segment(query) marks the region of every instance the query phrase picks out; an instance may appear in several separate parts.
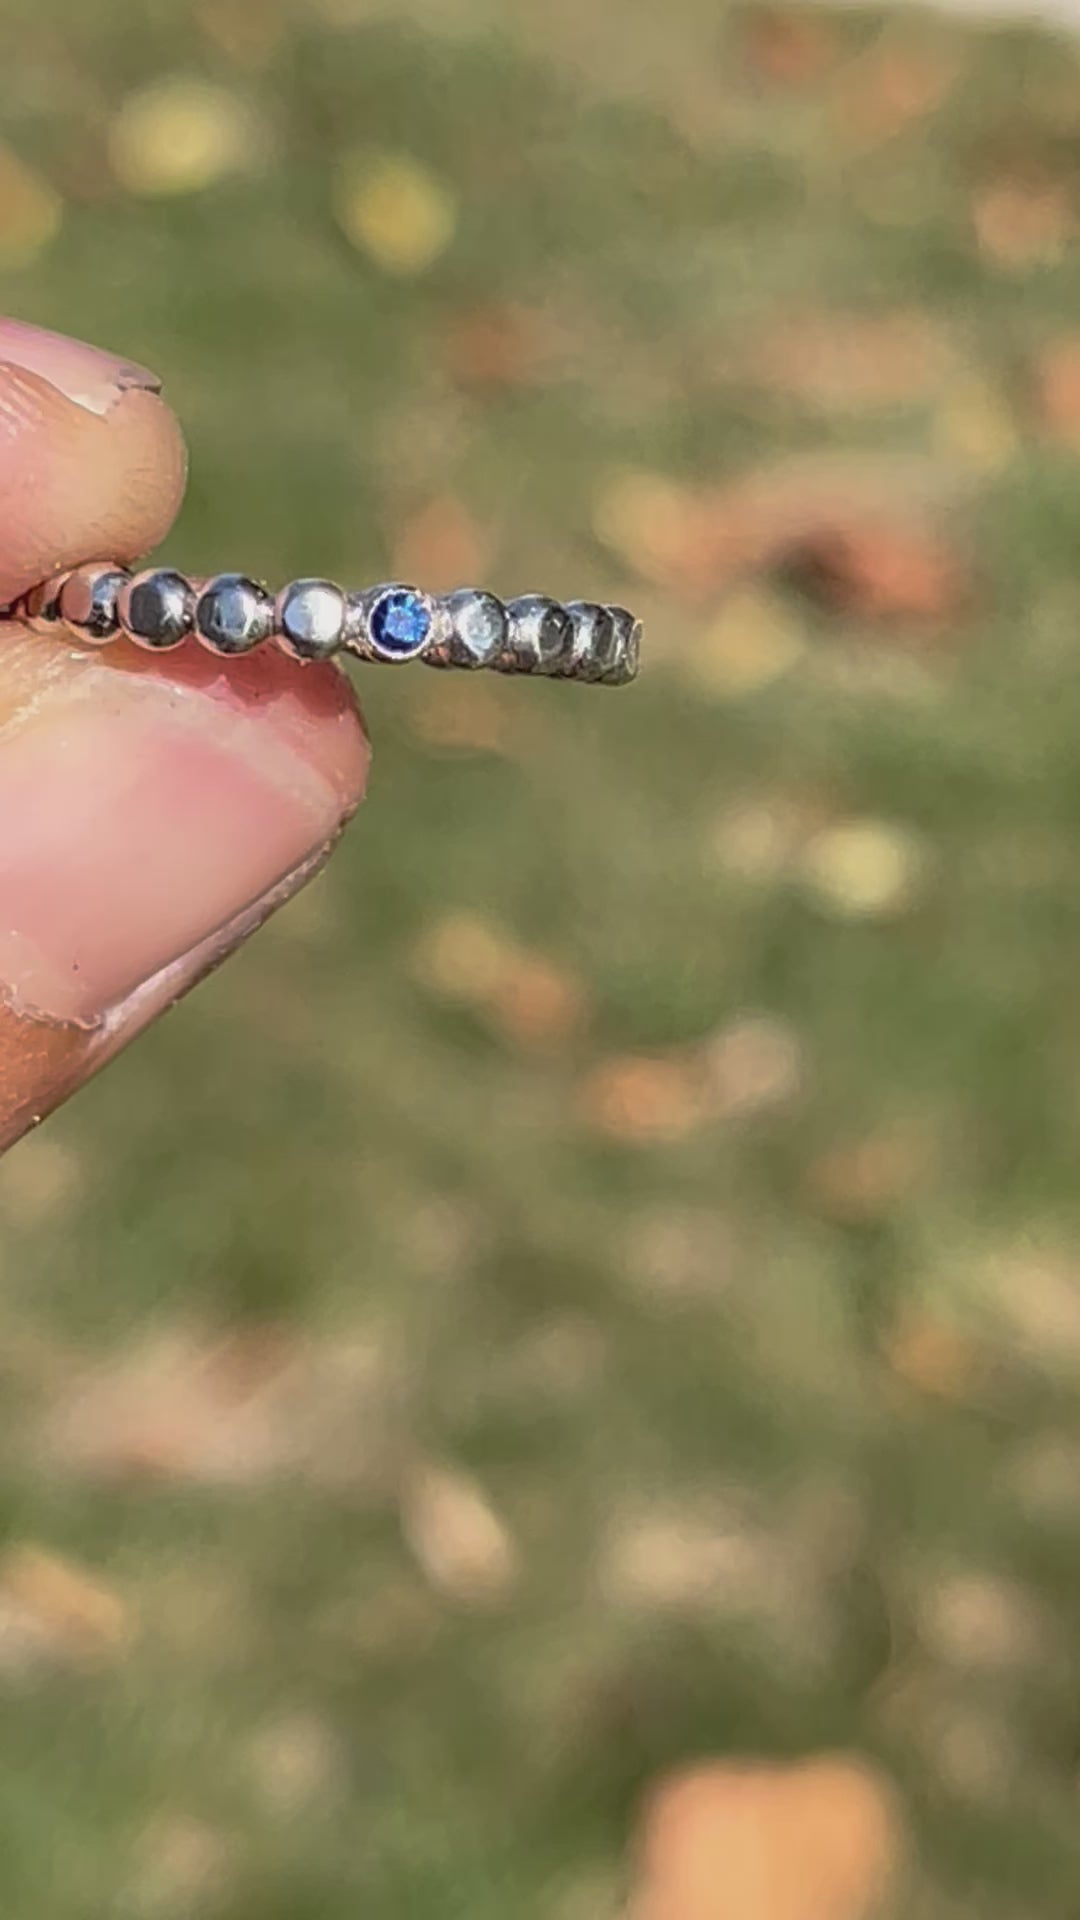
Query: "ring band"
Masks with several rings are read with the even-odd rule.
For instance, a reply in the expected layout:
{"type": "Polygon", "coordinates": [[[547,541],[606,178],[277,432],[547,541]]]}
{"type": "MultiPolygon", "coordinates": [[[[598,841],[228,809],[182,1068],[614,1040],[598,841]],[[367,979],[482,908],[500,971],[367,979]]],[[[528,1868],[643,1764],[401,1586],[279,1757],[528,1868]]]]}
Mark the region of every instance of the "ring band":
{"type": "Polygon", "coordinates": [[[66,631],[83,642],[100,645],[124,636],[150,651],[168,650],[193,636],[215,656],[238,657],[271,640],[297,661],[326,660],[340,651],[359,660],[394,664],[419,659],[430,665],[540,675],[614,686],[632,681],[638,670],[641,624],[625,607],[587,602],[562,603],[538,594],[505,601],[479,589],[468,588],[433,597],[412,586],[390,583],[352,594],[321,578],[294,580],[276,595],[243,574],[228,573],[200,580],[161,567],[134,574],[104,561],[59,574],[20,599],[8,612],[39,632],[66,631]]]}

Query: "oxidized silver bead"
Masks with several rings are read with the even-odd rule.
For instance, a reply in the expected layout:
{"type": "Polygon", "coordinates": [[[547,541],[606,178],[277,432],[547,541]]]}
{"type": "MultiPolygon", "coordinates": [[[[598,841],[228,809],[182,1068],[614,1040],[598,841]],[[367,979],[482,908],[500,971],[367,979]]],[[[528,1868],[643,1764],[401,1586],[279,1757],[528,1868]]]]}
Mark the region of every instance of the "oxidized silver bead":
{"type": "Polygon", "coordinates": [[[242,574],[231,573],[216,576],[205,585],[196,601],[194,621],[197,637],[212,653],[229,657],[245,654],[265,640],[272,631],[274,610],[271,598],[261,586],[242,574]]]}
{"type": "Polygon", "coordinates": [[[302,579],[290,583],[277,598],[274,615],[274,632],[283,650],[299,661],[325,660],[334,654],[341,645],[345,632],[348,608],[345,593],[332,582],[318,579],[302,579]]]}
{"type": "Polygon", "coordinates": [[[611,685],[627,684],[635,678],[639,669],[642,622],[626,608],[616,605],[608,609],[614,627],[615,643],[614,656],[610,666],[603,676],[604,683],[611,685]]]}
{"type": "Polygon", "coordinates": [[[568,611],[572,619],[573,635],[563,672],[593,683],[603,680],[613,663],[618,648],[612,609],[601,604],[581,601],[568,603],[568,611]]]}
{"type": "Polygon", "coordinates": [[[141,647],[150,650],[167,650],[180,644],[191,633],[194,614],[195,592],[190,582],[179,573],[169,570],[155,569],[138,574],[127,583],[120,594],[118,604],[119,621],[125,633],[141,647]]]}
{"type": "Polygon", "coordinates": [[[438,651],[428,656],[438,663],[468,668],[488,667],[496,660],[506,642],[509,622],[506,609],[498,598],[482,590],[469,588],[459,590],[444,597],[442,604],[447,620],[446,637],[438,651]]]}
{"type": "Polygon", "coordinates": [[[125,571],[112,567],[90,565],[81,567],[68,574],[62,585],[59,598],[59,610],[63,624],[76,638],[94,644],[102,644],[114,638],[119,631],[118,598],[129,577],[125,571]]]}
{"type": "Polygon", "coordinates": [[[559,672],[572,638],[572,621],[567,609],[558,602],[540,595],[526,595],[507,602],[508,632],[498,664],[504,671],[554,674],[559,672]]]}

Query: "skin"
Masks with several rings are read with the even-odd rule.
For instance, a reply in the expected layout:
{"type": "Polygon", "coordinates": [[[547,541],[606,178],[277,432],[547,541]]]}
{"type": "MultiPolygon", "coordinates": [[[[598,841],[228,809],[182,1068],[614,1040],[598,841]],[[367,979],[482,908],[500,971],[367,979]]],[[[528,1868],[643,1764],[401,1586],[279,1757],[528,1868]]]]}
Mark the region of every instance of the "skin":
{"type": "MultiPolygon", "coordinates": [[[[334,666],[298,666],[270,647],[241,662],[216,661],[194,643],[157,657],[119,641],[99,649],[34,634],[0,621],[0,1148],[13,1143],[233,950],[319,869],[364,792],[368,746],[349,683],[334,666]]],[[[153,375],[132,363],[54,334],[0,318],[0,606],[58,570],[92,559],[134,560],[166,536],[182,498],[186,466],[182,435],[153,375]]]]}

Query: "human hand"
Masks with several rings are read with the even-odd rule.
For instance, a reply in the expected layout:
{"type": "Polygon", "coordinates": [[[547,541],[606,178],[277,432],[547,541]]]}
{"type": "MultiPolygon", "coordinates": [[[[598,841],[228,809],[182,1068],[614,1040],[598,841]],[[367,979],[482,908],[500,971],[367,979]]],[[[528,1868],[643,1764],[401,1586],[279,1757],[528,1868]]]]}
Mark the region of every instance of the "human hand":
{"type": "MultiPolygon", "coordinates": [[[[154,657],[121,640],[100,650],[30,632],[0,621],[0,1147],[6,1147],[68,1095],[240,943],[318,869],[363,791],[369,753],[349,684],[333,666],[298,666],[270,647],[240,661],[221,662],[193,643],[154,657]]],[[[94,557],[129,561],[164,538],[182,497],[186,462],[179,427],[146,370],[63,337],[0,318],[0,607],[57,570],[94,557]]]]}

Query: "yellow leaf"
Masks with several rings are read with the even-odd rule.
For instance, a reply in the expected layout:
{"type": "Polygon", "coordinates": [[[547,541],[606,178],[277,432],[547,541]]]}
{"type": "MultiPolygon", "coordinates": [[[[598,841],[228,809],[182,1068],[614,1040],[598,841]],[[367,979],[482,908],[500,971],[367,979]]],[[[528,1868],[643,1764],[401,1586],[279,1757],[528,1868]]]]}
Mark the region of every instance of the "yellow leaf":
{"type": "Polygon", "coordinates": [[[257,150],[254,121],[245,103],[227,89],[198,80],[170,77],[133,92],[122,104],[109,132],[109,161],[118,180],[133,194],[150,197],[198,192],[249,163],[257,150]]]}
{"type": "Polygon", "coordinates": [[[755,693],[777,680],[799,660],[807,646],[801,626],[780,600],[767,592],[751,589],[732,594],[698,646],[686,658],[686,670],[695,683],[721,699],[737,699],[755,693]]]}
{"type": "Polygon", "coordinates": [[[457,223],[457,204],[451,191],[430,170],[408,155],[355,154],[341,161],[334,196],[337,218],[348,239],[387,272],[405,277],[421,274],[450,246],[457,223]]]}
{"type": "Polygon", "coordinates": [[[499,991],[508,970],[514,963],[516,949],[510,937],[494,923],[473,914],[462,912],[447,915],[427,930],[416,955],[415,971],[424,984],[448,999],[470,1003],[485,1002],[499,991]]]}
{"type": "Polygon", "coordinates": [[[0,1618],[10,1641],[18,1618],[22,1632],[32,1635],[40,1653],[55,1660],[78,1662],[116,1654],[130,1638],[132,1620],[120,1596],[89,1571],[31,1542],[10,1547],[0,1568],[0,1618]]]}
{"type": "Polygon", "coordinates": [[[909,907],[918,893],[929,861],[923,844],[911,829],[896,823],[870,819],[857,819],[835,824],[812,838],[805,851],[802,864],[802,879],[815,904],[839,918],[853,920],[887,918],[909,907]]]}
{"type": "Polygon", "coordinates": [[[665,475],[646,471],[624,471],[611,476],[598,493],[593,506],[593,525],[598,538],[641,576],[665,582],[680,564],[686,546],[693,505],[687,490],[665,475]]]}
{"type": "Polygon", "coordinates": [[[62,221],[63,203],[50,184],[33,172],[8,147],[0,145],[0,267],[11,269],[29,265],[56,236],[62,221]]]}
{"type": "Polygon", "coordinates": [[[989,383],[977,377],[958,385],[946,398],[937,417],[935,437],[944,454],[978,472],[997,472],[1006,467],[1017,452],[1018,437],[1012,416],[1003,396],[989,383]]]}

